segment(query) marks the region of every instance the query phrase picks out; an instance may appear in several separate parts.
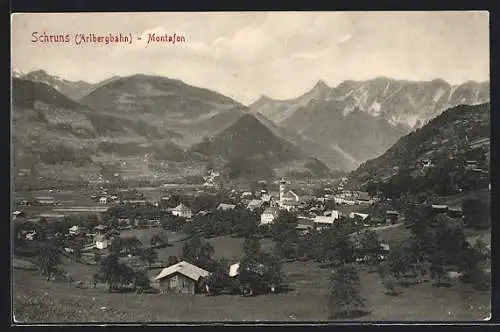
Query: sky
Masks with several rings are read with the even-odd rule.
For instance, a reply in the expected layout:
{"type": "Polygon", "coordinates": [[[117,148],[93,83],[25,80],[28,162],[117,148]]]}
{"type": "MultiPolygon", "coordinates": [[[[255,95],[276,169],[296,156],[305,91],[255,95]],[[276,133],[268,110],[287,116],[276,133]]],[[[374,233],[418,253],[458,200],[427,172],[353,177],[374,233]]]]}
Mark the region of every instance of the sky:
{"type": "Polygon", "coordinates": [[[482,81],[489,80],[489,16],[487,12],[433,12],[222,12],[162,13],[32,13],[15,14],[11,18],[11,47],[12,67],[24,73],[40,69],[69,80],[82,80],[93,83],[115,75],[124,76],[140,73],[164,76],[182,80],[188,84],[211,89],[248,105],[263,95],[277,99],[287,99],[296,97],[311,89],[317,81],[322,80],[332,87],[345,80],[365,80],[380,76],[410,80],[431,80],[439,77],[453,84],[459,84],[469,80],[482,81]],[[132,35],[133,44],[75,44],[74,36],[79,33],[101,35],[132,35]],[[32,42],[32,32],[51,35],[70,34],[70,43],[48,43],[32,42]],[[147,43],[149,33],[184,36],[185,43],[147,43]]]}

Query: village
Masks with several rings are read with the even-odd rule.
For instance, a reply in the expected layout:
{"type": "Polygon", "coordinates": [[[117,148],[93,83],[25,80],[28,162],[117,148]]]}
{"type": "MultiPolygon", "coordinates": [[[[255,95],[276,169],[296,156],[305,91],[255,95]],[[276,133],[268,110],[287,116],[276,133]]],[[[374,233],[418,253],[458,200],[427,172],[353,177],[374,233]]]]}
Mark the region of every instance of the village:
{"type": "MultiPolygon", "coordinates": [[[[90,196],[91,201],[97,204],[85,206],[64,206],[52,196],[38,196],[31,199],[19,199],[12,217],[16,226],[16,237],[24,243],[32,241],[53,241],[61,245],[65,254],[71,256],[77,251],[79,260],[98,261],[97,257],[104,256],[111,252],[113,242],[132,230],[159,233],[161,229],[182,230],[186,225],[203,222],[203,217],[218,213],[227,213],[236,209],[245,210],[257,220],[245,220],[248,224],[256,221],[258,228],[256,233],[263,234],[277,219],[283,211],[294,214],[297,221],[295,228],[301,236],[335,227],[337,222],[341,219],[348,221],[352,233],[358,233],[364,230],[389,228],[401,226],[402,221],[399,211],[387,210],[373,219],[369,212],[371,206],[380,200],[379,196],[372,197],[366,192],[343,189],[347,178],[342,178],[335,188],[324,188],[320,190],[323,195],[314,197],[313,193],[304,193],[298,188],[293,188],[290,182],[282,179],[273,183],[277,191],[267,190],[267,182],[259,181],[260,188],[253,191],[229,191],[226,200],[212,205],[212,209],[208,208],[195,210],[187,203],[194,199],[186,195],[184,201],[177,195],[163,195],[156,199],[146,199],[144,194],[136,190],[121,189],[114,192],[103,187],[96,193],[90,196]],[[170,216],[178,220],[179,224],[173,227],[161,222],[170,216]],[[134,217],[124,218],[120,215],[128,208],[133,211],[134,217]],[[33,216],[28,211],[42,210],[46,211],[33,216]]],[[[193,286],[211,273],[189,262],[177,262],[166,267],[166,261],[151,261],[164,269],[150,280],[163,291],[185,292],[192,293],[200,290],[193,286]],[[177,282],[177,277],[182,278],[183,282],[177,282]]],[[[447,213],[454,217],[461,217],[461,208],[442,205],[431,205],[434,210],[447,213]]],[[[237,265],[241,262],[232,262],[227,273],[229,277],[235,277],[238,273],[237,265]]],[[[217,177],[217,173],[211,171],[203,187],[207,188],[217,177]]],[[[380,243],[380,257],[389,252],[389,243],[380,243]]],[[[194,196],[211,195],[199,189],[194,196]]],[[[362,256],[356,258],[359,262],[367,257],[362,256]]],[[[132,258],[134,254],[128,254],[127,258],[132,258]]],[[[48,193],[53,193],[57,190],[51,189],[48,193]]]]}
{"type": "MultiPolygon", "coordinates": [[[[312,302],[321,301],[323,291],[330,289],[328,271],[345,269],[347,284],[342,281],[338,287],[350,289],[349,305],[360,296],[356,280],[363,279],[365,293],[373,298],[372,289],[379,283],[385,288],[379,295],[394,296],[421,287],[421,294],[434,294],[436,289],[423,288],[433,281],[439,285],[467,285],[472,292],[484,291],[490,270],[487,257],[491,248],[485,232],[489,224],[488,207],[483,204],[490,192],[488,172],[483,170],[489,162],[488,139],[479,139],[468,143],[468,155],[476,159],[456,161],[452,171],[456,180],[449,185],[449,198],[426,194],[411,198],[398,192],[398,187],[413,188],[405,177],[378,184],[371,182],[355,187],[346,176],[322,181],[304,181],[281,178],[270,181],[263,180],[244,183],[224,183],[218,170],[208,169],[200,184],[165,184],[158,187],[134,187],[100,178],[84,187],[74,190],[56,187],[17,193],[12,208],[12,220],[14,228],[14,276],[26,277],[27,270],[31,271],[30,283],[37,281],[36,287],[75,287],[84,298],[107,298],[111,294],[129,299],[130,293],[140,297],[156,295],[155,301],[180,301],[186,305],[195,297],[199,306],[203,306],[203,296],[217,296],[224,304],[228,296],[251,298],[302,296],[311,292],[305,285],[310,278],[316,278],[312,302]],[[422,249],[418,241],[429,243],[433,251],[422,249]],[[439,243],[456,243],[444,250],[439,243]],[[424,261],[414,260],[420,255],[427,255],[424,261]],[[465,257],[466,265],[453,257],[465,257]],[[454,234],[452,238],[443,239],[447,234],[454,234]],[[421,233],[422,227],[431,233],[421,233]]],[[[417,160],[411,171],[432,178],[438,157],[429,154],[428,158],[417,160]]],[[[354,311],[364,318],[369,311],[349,309],[347,315],[354,311]]],[[[298,311],[288,316],[300,319],[298,311]]],[[[223,309],[226,315],[239,314],[223,309]]],[[[309,312],[302,317],[315,315],[309,312]]]]}

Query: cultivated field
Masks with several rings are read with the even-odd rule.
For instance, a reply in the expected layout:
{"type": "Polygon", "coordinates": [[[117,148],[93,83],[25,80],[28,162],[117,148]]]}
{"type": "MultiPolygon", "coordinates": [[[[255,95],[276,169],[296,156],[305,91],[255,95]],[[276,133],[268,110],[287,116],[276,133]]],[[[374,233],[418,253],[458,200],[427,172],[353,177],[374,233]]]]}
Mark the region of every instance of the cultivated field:
{"type": "MultiPolygon", "coordinates": [[[[201,295],[190,296],[149,294],[126,294],[108,293],[106,285],[100,285],[95,289],[80,289],[66,282],[48,282],[35,271],[22,269],[24,264],[18,264],[19,268],[14,270],[14,310],[16,319],[21,322],[83,322],[87,321],[100,322],[121,322],[238,321],[324,321],[328,320],[327,301],[329,270],[321,268],[314,262],[293,262],[284,264],[285,280],[291,290],[285,293],[246,298],[236,295],[209,296],[201,295]]],[[[490,293],[473,290],[467,285],[454,281],[451,288],[438,288],[426,283],[402,289],[403,293],[396,297],[386,295],[379,276],[362,271],[360,275],[361,279],[361,294],[367,301],[369,315],[356,320],[395,321],[431,320],[436,321],[465,320],[481,320],[489,315],[490,301],[490,293]]],[[[220,237],[209,240],[215,248],[215,256],[233,260],[241,255],[242,238],[220,237]]],[[[75,280],[90,280],[97,267],[72,262],[65,258],[62,266],[74,276],[75,280]]],[[[160,259],[167,259],[169,255],[180,255],[182,242],[175,242],[175,234],[170,234],[172,246],[159,250],[160,259]]],[[[142,230],[144,234],[134,233],[140,237],[147,238],[153,230],[142,230]]],[[[262,248],[271,248],[272,244],[266,239],[262,244],[262,248]]],[[[157,274],[160,269],[150,269],[150,276],[157,274]]]]}

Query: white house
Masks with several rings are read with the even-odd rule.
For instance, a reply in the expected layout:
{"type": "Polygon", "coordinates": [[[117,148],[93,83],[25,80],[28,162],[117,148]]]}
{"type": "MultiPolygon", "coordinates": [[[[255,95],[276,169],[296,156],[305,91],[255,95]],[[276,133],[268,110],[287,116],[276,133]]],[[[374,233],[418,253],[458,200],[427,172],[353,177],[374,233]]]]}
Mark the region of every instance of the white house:
{"type": "Polygon", "coordinates": [[[355,217],[359,217],[363,219],[361,220],[365,220],[369,215],[369,214],[360,213],[356,212],[352,212],[349,214],[349,218],[354,219],[355,217]]]}
{"type": "Polygon", "coordinates": [[[313,220],[314,224],[318,227],[329,226],[333,225],[335,221],[339,219],[339,212],[335,210],[331,210],[333,211],[328,211],[322,216],[316,216],[313,220]]]}
{"type": "Polygon", "coordinates": [[[78,235],[80,232],[79,226],[75,225],[70,228],[69,229],[69,234],[72,235],[78,235]]]}
{"type": "Polygon", "coordinates": [[[100,197],[99,202],[101,204],[107,204],[108,200],[107,197],[100,197]]]}
{"type": "Polygon", "coordinates": [[[271,224],[277,217],[279,213],[279,212],[276,208],[272,207],[268,207],[261,215],[261,220],[260,224],[263,225],[271,224]]]}
{"type": "Polygon", "coordinates": [[[181,203],[176,207],[171,210],[171,213],[176,216],[186,218],[191,218],[193,214],[190,208],[181,203]]]}
{"type": "Polygon", "coordinates": [[[246,191],[247,192],[243,192],[241,195],[241,198],[249,198],[253,196],[252,192],[246,191]]]}
{"type": "Polygon", "coordinates": [[[37,233],[35,232],[37,231],[32,231],[26,234],[26,239],[31,241],[32,239],[33,241],[37,233]]]}
{"type": "Polygon", "coordinates": [[[267,193],[263,194],[262,194],[260,198],[261,198],[261,200],[265,202],[269,202],[271,199],[271,195],[267,193]]]}
{"type": "Polygon", "coordinates": [[[227,211],[228,210],[233,210],[237,207],[235,206],[237,205],[229,204],[222,203],[218,205],[217,210],[227,211]]]}
{"type": "Polygon", "coordinates": [[[107,239],[102,235],[96,235],[94,239],[95,246],[97,249],[102,250],[107,248],[109,244],[107,239]]]}
{"type": "Polygon", "coordinates": [[[14,211],[13,214],[13,220],[17,219],[18,217],[22,217],[24,216],[24,212],[18,211],[14,211]]]}
{"type": "Polygon", "coordinates": [[[239,275],[240,262],[239,264],[239,262],[231,265],[230,264],[229,273],[229,277],[235,277],[239,275]]]}
{"type": "Polygon", "coordinates": [[[259,208],[263,205],[264,201],[263,200],[259,200],[255,199],[253,200],[252,200],[248,203],[247,208],[248,209],[252,211],[259,208]]]}

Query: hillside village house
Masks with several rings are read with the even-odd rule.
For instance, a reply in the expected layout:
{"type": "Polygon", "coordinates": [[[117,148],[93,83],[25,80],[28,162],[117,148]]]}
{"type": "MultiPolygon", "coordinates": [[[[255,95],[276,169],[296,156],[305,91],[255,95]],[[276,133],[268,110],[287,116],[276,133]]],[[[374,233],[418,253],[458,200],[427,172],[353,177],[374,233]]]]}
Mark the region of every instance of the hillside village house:
{"type": "Polygon", "coordinates": [[[357,217],[361,218],[363,220],[367,219],[369,215],[369,214],[355,212],[351,212],[349,215],[349,218],[353,219],[357,217]]]}
{"type": "Polygon", "coordinates": [[[230,204],[226,204],[222,203],[218,205],[217,210],[227,211],[228,210],[234,210],[236,207],[236,205],[230,204]]]}
{"type": "Polygon", "coordinates": [[[70,229],[69,227],[69,234],[72,235],[76,235],[80,234],[80,229],[77,225],[73,225],[70,229]]]}
{"type": "Polygon", "coordinates": [[[271,199],[271,195],[268,193],[264,193],[266,194],[262,194],[260,198],[263,202],[269,202],[271,199]]]}
{"type": "Polygon", "coordinates": [[[255,200],[252,200],[248,203],[247,208],[248,210],[253,211],[253,210],[261,208],[265,201],[261,200],[253,199],[255,200]]]}
{"type": "Polygon", "coordinates": [[[55,205],[56,203],[54,197],[35,197],[35,202],[40,205],[55,205]]]}
{"type": "Polygon", "coordinates": [[[24,212],[20,211],[14,211],[13,214],[13,220],[16,220],[17,218],[21,218],[25,216],[24,212]]]}
{"type": "Polygon", "coordinates": [[[338,211],[334,210],[330,211],[328,211],[322,216],[318,216],[314,217],[313,221],[316,227],[317,228],[322,229],[320,228],[327,227],[333,225],[335,221],[339,219],[340,216],[338,211]]]}
{"type": "Polygon", "coordinates": [[[303,235],[307,234],[308,233],[313,229],[315,228],[315,224],[314,223],[311,219],[303,217],[299,217],[299,219],[296,228],[299,233],[303,235]]]}
{"type": "Polygon", "coordinates": [[[171,210],[172,215],[184,218],[190,218],[194,215],[193,214],[190,208],[181,203],[176,207],[172,209],[171,210]]]}
{"type": "Polygon", "coordinates": [[[373,203],[368,192],[355,192],[354,195],[357,204],[369,204],[373,203]]]}
{"type": "Polygon", "coordinates": [[[100,234],[96,234],[94,238],[94,244],[97,249],[102,250],[107,248],[109,244],[108,239],[106,239],[104,235],[100,234]]]}
{"type": "Polygon", "coordinates": [[[279,213],[278,209],[274,207],[270,207],[266,209],[265,209],[263,213],[261,214],[261,218],[260,225],[267,225],[273,223],[276,218],[278,217],[279,213]]]}
{"type": "Polygon", "coordinates": [[[429,207],[431,207],[432,213],[437,214],[444,213],[448,213],[448,206],[446,205],[433,204],[429,207]]]}
{"type": "Polygon", "coordinates": [[[387,210],[386,213],[386,217],[387,223],[393,224],[397,223],[397,222],[399,218],[399,212],[398,212],[394,210],[387,210]]]}
{"type": "Polygon", "coordinates": [[[107,204],[108,202],[108,201],[107,197],[100,197],[99,199],[99,203],[102,204],[107,204]]]}
{"type": "Polygon", "coordinates": [[[450,216],[452,218],[459,218],[463,217],[463,212],[461,207],[450,207],[448,210],[448,216],[450,216]]]}
{"type": "Polygon", "coordinates": [[[336,204],[351,205],[355,205],[356,201],[353,199],[340,196],[336,196],[334,197],[334,201],[336,204]]]}
{"type": "Polygon", "coordinates": [[[96,235],[104,235],[108,229],[106,226],[102,225],[97,225],[99,226],[94,227],[94,229],[96,233],[96,235]]]}
{"type": "Polygon", "coordinates": [[[490,144],[490,138],[488,137],[482,137],[484,138],[479,138],[472,141],[469,146],[470,146],[470,148],[474,150],[476,149],[483,148],[488,148],[489,150],[490,144]]]}
{"type": "Polygon", "coordinates": [[[181,294],[195,294],[203,291],[201,284],[202,278],[207,278],[210,274],[209,272],[185,261],[183,261],[163,269],[153,280],[153,281],[158,283],[160,290],[162,294],[176,293],[181,294]]]}

